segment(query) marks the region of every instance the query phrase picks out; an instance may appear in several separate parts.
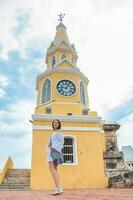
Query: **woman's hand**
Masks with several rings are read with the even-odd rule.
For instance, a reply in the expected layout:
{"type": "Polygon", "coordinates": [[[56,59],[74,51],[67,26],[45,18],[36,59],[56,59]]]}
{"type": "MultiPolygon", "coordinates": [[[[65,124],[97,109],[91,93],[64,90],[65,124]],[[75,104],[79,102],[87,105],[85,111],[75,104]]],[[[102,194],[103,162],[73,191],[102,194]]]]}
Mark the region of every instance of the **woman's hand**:
{"type": "Polygon", "coordinates": [[[51,149],[55,149],[54,146],[50,146],[51,149]]]}

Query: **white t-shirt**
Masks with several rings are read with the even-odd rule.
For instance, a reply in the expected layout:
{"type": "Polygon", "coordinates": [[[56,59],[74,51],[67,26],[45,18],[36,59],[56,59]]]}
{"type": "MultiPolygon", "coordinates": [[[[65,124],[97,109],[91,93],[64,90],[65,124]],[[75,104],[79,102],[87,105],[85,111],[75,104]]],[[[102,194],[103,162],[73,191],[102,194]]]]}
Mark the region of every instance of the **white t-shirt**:
{"type": "Polygon", "coordinates": [[[64,137],[62,133],[63,132],[61,132],[57,130],[58,131],[54,131],[50,137],[49,135],[49,142],[51,137],[52,146],[58,151],[61,152],[61,151],[63,147],[64,141],[64,137]]]}

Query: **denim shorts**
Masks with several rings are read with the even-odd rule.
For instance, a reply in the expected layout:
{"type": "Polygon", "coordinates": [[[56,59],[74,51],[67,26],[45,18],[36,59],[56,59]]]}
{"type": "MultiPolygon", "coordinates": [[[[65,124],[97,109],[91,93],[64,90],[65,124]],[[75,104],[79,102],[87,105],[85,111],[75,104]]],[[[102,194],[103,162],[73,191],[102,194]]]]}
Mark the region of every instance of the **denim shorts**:
{"type": "Polygon", "coordinates": [[[64,161],[63,156],[61,151],[61,153],[55,150],[51,150],[48,146],[49,145],[46,145],[47,157],[47,161],[50,162],[54,162],[56,164],[62,164],[64,161]]]}
{"type": "Polygon", "coordinates": [[[64,161],[62,153],[57,151],[54,149],[51,150],[51,155],[53,162],[57,165],[62,164],[64,161]]]}

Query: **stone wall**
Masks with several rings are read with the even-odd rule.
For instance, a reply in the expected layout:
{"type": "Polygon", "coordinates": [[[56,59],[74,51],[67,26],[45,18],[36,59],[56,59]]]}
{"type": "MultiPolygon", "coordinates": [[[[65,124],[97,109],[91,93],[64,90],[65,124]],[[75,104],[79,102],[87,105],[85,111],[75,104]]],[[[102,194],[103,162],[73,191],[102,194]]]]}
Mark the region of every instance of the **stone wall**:
{"type": "Polygon", "coordinates": [[[105,173],[109,178],[109,187],[120,188],[133,187],[133,173],[126,164],[124,159],[124,155],[122,151],[119,151],[118,147],[116,131],[119,129],[120,125],[114,122],[105,122],[103,126],[104,133],[105,135],[105,139],[106,149],[103,153],[105,168],[105,173]]]}

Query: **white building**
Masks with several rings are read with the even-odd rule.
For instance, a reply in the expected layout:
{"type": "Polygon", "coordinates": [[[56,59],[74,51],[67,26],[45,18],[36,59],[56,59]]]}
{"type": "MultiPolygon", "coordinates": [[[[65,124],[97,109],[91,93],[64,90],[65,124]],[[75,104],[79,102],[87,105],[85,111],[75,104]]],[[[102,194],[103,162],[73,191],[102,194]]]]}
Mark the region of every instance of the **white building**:
{"type": "Polygon", "coordinates": [[[124,159],[127,164],[130,168],[132,171],[133,169],[133,147],[130,145],[126,145],[128,146],[122,146],[121,151],[123,151],[124,155],[124,159]]]}

